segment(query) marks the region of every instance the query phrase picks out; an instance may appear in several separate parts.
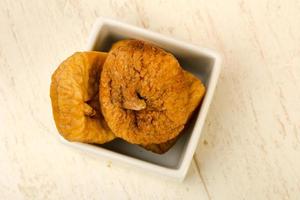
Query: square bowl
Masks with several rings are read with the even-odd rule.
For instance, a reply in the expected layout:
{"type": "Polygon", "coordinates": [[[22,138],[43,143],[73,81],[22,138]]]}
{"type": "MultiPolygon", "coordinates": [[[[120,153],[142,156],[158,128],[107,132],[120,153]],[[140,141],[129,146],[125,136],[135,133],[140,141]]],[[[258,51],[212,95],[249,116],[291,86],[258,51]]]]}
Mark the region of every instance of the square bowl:
{"type": "Polygon", "coordinates": [[[108,51],[114,42],[123,39],[137,39],[147,41],[153,43],[171,53],[176,57],[183,68],[197,76],[202,81],[206,88],[206,93],[200,107],[195,113],[188,126],[184,129],[184,133],[172,148],[166,153],[161,155],[153,153],[142,148],[137,145],[130,144],[119,139],[113,141],[106,144],[100,145],[85,144],[78,142],[70,142],[60,137],[64,143],[76,148],[93,153],[106,159],[124,163],[152,172],[183,180],[188,170],[199,140],[201,132],[216,85],[220,71],[220,56],[214,51],[199,47],[150,31],[107,18],[99,18],[94,25],[88,40],[88,43],[85,49],[87,51],[108,51]]]}

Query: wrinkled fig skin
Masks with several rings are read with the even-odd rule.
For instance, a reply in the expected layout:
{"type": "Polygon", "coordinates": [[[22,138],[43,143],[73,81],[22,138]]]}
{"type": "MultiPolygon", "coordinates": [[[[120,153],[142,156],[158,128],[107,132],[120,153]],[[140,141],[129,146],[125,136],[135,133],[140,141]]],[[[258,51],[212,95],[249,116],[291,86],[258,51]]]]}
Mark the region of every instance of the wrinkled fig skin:
{"type": "MultiPolygon", "coordinates": [[[[190,88],[189,93],[190,98],[189,101],[190,102],[188,108],[190,113],[189,118],[191,117],[193,113],[196,109],[204,95],[205,91],[205,89],[203,85],[200,80],[190,73],[186,71],[185,72],[185,76],[190,88]]],[[[174,146],[177,141],[183,133],[180,133],[180,135],[164,143],[157,144],[141,145],[144,148],[155,153],[162,154],[166,152],[173,146],[174,146]]]]}
{"type": "Polygon", "coordinates": [[[58,130],[62,136],[68,140],[81,142],[101,144],[110,141],[116,137],[114,135],[110,130],[105,121],[100,111],[99,101],[98,97],[100,72],[107,55],[106,53],[96,52],[79,52],[74,54],[63,62],[57,69],[52,76],[50,94],[54,119],[58,130]]]}
{"type": "Polygon", "coordinates": [[[109,53],[103,67],[100,82],[100,103],[103,114],[109,126],[116,136],[120,137],[131,143],[146,145],[163,143],[176,137],[184,127],[191,113],[190,104],[191,94],[190,85],[186,78],[185,74],[175,57],[161,49],[151,44],[142,41],[132,40],[124,40],[115,44],[109,53]]]}

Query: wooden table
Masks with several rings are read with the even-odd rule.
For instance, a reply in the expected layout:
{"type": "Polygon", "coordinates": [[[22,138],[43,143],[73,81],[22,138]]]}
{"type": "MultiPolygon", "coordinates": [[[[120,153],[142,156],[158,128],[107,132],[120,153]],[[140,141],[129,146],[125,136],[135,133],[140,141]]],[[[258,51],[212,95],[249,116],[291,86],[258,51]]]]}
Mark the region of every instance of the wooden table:
{"type": "Polygon", "coordinates": [[[118,0],[104,1],[95,0],[89,1],[24,1],[16,1],[0,0],[0,188],[0,199],[222,199],[300,199],[300,2],[296,0],[282,1],[263,0],[247,1],[177,1],[130,1],[118,0]],[[57,132],[52,119],[49,95],[50,76],[59,63],[73,52],[81,50],[84,46],[93,22],[101,15],[117,19],[199,45],[217,50],[223,55],[224,63],[220,78],[199,145],[187,177],[182,183],[160,177],[150,176],[138,171],[118,165],[70,148],[59,143],[56,136],[57,132]]]}

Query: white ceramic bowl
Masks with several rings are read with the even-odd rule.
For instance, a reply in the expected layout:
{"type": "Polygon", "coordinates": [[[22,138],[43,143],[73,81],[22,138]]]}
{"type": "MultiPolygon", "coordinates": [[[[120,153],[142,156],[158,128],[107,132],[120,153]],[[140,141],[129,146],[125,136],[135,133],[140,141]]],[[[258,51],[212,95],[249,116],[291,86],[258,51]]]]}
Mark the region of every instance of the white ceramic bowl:
{"type": "Polygon", "coordinates": [[[112,142],[102,145],[94,145],[75,142],[70,142],[60,137],[65,144],[93,153],[101,157],[109,160],[118,161],[146,170],[182,180],[183,180],[188,170],[199,140],[201,132],[213,95],[217,82],[220,70],[220,58],[217,53],[207,49],[202,48],[177,40],[140,28],[110,19],[103,18],[99,18],[94,25],[92,30],[85,50],[108,51],[113,43],[119,40],[129,38],[142,40],[151,42],[170,52],[176,56],[183,68],[191,72],[195,75],[200,78],[206,87],[206,93],[200,108],[192,120],[188,128],[184,129],[185,133],[169,151],[162,155],[156,154],[145,150],[137,145],[133,145],[117,139],[112,142]]]}

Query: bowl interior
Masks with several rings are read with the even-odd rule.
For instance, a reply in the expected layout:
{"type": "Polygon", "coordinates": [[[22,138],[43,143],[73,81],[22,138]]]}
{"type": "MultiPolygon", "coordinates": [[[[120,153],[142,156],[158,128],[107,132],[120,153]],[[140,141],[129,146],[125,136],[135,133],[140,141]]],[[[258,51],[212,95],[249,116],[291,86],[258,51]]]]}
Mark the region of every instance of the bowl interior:
{"type": "MultiPolygon", "coordinates": [[[[130,30],[121,26],[116,26],[108,24],[103,24],[96,37],[95,42],[93,45],[92,50],[101,51],[109,51],[113,43],[122,39],[138,39],[148,41],[153,43],[172,53],[177,58],[184,69],[191,72],[199,78],[208,89],[209,80],[210,79],[214,63],[214,58],[208,55],[180,45],[174,44],[159,37],[144,33],[147,31],[142,31],[138,29],[139,31],[130,30]]],[[[173,147],[167,152],[161,155],[153,153],[144,149],[137,145],[130,144],[120,139],[117,139],[111,142],[101,145],[97,145],[100,147],[141,160],[169,168],[175,169],[179,168],[186,151],[186,147],[190,142],[190,137],[194,130],[194,125],[199,112],[199,108],[194,114],[191,120],[183,131],[182,135],[173,147]]]]}

